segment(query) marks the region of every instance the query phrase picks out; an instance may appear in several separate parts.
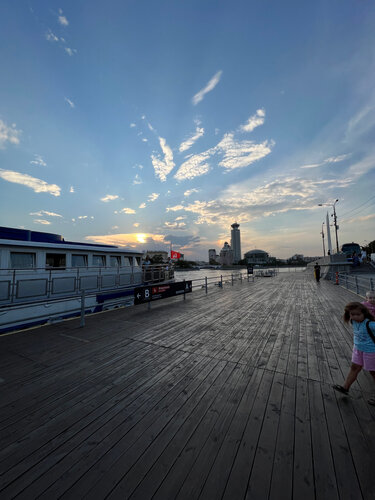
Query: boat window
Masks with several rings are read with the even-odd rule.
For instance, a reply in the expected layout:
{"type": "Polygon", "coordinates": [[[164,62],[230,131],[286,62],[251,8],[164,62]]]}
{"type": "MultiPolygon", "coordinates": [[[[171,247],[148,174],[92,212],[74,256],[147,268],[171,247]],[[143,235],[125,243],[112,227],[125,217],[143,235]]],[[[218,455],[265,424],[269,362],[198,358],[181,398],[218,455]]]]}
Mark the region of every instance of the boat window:
{"type": "Polygon", "coordinates": [[[87,267],[88,257],[87,255],[82,255],[76,254],[78,255],[72,254],[72,267],[87,267]]]}
{"type": "Polygon", "coordinates": [[[13,269],[22,269],[35,268],[36,257],[35,253],[12,252],[10,254],[10,267],[13,269]]]}
{"type": "Polygon", "coordinates": [[[140,257],[136,257],[132,260],[134,261],[134,266],[140,266],[141,264],[141,259],[140,257]]]}
{"type": "Polygon", "coordinates": [[[46,267],[51,268],[65,268],[66,266],[66,255],[64,254],[47,253],[46,256],[46,267]]]}
{"type": "Polygon", "coordinates": [[[113,267],[120,267],[121,265],[121,257],[119,256],[110,256],[110,266],[113,267]]]}
{"type": "Polygon", "coordinates": [[[93,258],[92,262],[93,266],[101,267],[105,267],[105,255],[93,255],[93,258]]]}
{"type": "Polygon", "coordinates": [[[131,266],[132,264],[132,257],[130,257],[124,256],[124,266],[131,266]]]}

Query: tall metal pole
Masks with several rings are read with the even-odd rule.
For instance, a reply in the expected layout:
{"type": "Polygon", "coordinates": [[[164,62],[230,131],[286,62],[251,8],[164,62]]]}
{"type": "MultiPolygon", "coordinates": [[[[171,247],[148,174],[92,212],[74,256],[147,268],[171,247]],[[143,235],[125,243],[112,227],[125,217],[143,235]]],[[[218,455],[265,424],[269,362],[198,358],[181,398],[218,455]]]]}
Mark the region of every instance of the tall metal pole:
{"type": "Polygon", "coordinates": [[[335,229],[336,241],[337,253],[339,253],[339,252],[338,233],[337,232],[337,218],[335,208],[335,206],[338,201],[338,199],[337,198],[333,205],[333,209],[334,215],[333,213],[334,219],[334,225],[335,229]]]}
{"type": "Polygon", "coordinates": [[[323,249],[324,258],[326,255],[325,249],[324,234],[324,230],[323,225],[324,227],[324,221],[322,224],[322,229],[321,233],[322,237],[323,249]]]}

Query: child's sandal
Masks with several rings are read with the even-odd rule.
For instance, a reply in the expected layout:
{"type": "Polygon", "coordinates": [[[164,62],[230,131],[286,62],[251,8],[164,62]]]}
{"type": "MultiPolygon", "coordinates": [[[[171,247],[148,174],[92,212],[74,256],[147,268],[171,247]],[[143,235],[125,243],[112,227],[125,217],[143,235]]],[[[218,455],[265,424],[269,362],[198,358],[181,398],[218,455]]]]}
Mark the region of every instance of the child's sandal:
{"type": "Polygon", "coordinates": [[[333,389],[343,394],[348,395],[349,393],[349,391],[342,386],[340,385],[332,385],[333,389]]]}

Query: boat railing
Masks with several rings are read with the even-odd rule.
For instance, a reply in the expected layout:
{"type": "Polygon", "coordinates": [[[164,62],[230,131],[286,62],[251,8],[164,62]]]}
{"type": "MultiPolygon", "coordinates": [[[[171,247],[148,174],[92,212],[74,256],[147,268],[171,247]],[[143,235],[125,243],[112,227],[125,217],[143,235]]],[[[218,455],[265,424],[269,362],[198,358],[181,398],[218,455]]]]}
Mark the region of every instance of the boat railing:
{"type": "Polygon", "coordinates": [[[82,291],[91,292],[114,290],[130,287],[139,286],[145,283],[154,283],[173,279],[173,269],[164,265],[154,266],[134,266],[108,267],[100,266],[65,268],[60,267],[56,268],[50,267],[18,269],[0,269],[0,305],[11,303],[29,302],[35,300],[79,295],[82,291]]]}

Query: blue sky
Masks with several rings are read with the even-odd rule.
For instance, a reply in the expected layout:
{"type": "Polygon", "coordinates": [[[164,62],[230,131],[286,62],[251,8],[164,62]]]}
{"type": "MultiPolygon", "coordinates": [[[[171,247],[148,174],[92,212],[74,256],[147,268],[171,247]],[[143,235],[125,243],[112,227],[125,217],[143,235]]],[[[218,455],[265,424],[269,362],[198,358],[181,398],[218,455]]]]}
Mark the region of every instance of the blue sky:
{"type": "Polygon", "coordinates": [[[171,244],[191,259],[206,259],[209,247],[219,251],[225,241],[230,241],[230,223],[240,223],[242,252],[258,247],[277,257],[285,258],[297,253],[314,256],[322,253],[321,231],[327,208],[318,207],[318,203],[336,203],[340,244],[353,240],[361,244],[375,239],[375,3],[368,0],[318,0],[314,2],[263,0],[201,1],[116,0],[101,1],[5,0],[0,5],[0,225],[57,233],[69,240],[107,242],[144,249],[168,249],[171,244]]]}

